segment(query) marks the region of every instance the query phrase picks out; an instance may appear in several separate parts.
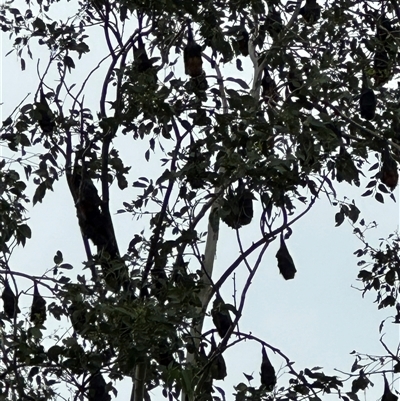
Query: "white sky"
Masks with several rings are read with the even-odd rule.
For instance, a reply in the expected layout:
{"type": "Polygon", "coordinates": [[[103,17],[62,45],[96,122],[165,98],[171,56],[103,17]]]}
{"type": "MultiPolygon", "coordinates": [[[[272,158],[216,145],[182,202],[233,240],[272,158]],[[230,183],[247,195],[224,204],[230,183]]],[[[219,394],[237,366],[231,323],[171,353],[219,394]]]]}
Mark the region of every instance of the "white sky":
{"type": "MultiPolygon", "coordinates": [[[[287,244],[298,270],[295,280],[285,281],[279,274],[275,257],[278,244],[274,243],[267,252],[249,293],[240,327],[242,332],[251,332],[279,349],[294,361],[296,371],[306,367],[322,366],[327,374],[334,374],[334,367],[348,372],[355,358],[349,354],[352,350],[379,355],[385,353],[379,342],[378,325],[390,314],[388,310],[378,311],[373,297],[369,294],[363,300],[361,294],[350,286],[357,286],[357,259],[352,253],[363,245],[352,235],[352,227],[346,221],[340,228],[335,228],[334,214],[338,211],[322,198],[310,212],[292,227],[294,232],[287,244]]],[[[73,203],[63,177],[46,196],[43,203],[35,206],[29,213],[33,236],[24,249],[17,249],[10,263],[14,269],[38,275],[52,267],[55,251],[62,250],[66,262],[78,267],[85,257],[73,203]]],[[[3,33],[2,38],[2,121],[30,90],[34,94],[37,87],[36,61],[31,61],[26,57],[27,69],[22,73],[15,55],[4,57],[11,45],[3,33]]],[[[344,196],[355,200],[366,221],[377,220],[378,228],[370,232],[371,244],[377,245],[379,237],[385,237],[399,227],[399,206],[386,197],[384,206],[371,198],[361,198],[366,180],[358,189],[343,183],[337,186],[340,200],[344,196]]],[[[228,400],[232,399],[232,386],[247,379],[241,373],[254,374],[254,384],[259,385],[260,347],[248,342],[226,351],[228,378],[215,384],[225,389],[228,400]]],[[[132,143],[123,138],[120,142],[120,156],[127,165],[132,165],[132,178],[147,175],[158,176],[158,159],[163,156],[153,155],[149,164],[143,156],[148,144],[132,143]]],[[[222,223],[215,268],[217,278],[237,255],[231,250],[236,242],[235,232],[222,223]]],[[[124,251],[133,234],[145,227],[143,222],[134,222],[128,214],[113,216],[120,245],[124,251]]],[[[104,52],[100,40],[89,39],[91,54],[76,61],[76,76],[82,79],[104,52]]],[[[90,83],[85,94],[86,102],[97,111],[97,100],[102,76],[100,72],[90,83]]],[[[122,192],[112,190],[112,207],[114,212],[121,207],[123,201],[134,199],[137,192],[130,187],[122,192]]],[[[384,328],[386,342],[394,352],[399,342],[398,327],[389,321],[384,328]]],[[[240,231],[247,245],[259,238],[258,223],[255,218],[253,223],[240,231]]],[[[369,400],[379,399],[383,389],[383,379],[375,376],[375,389],[367,392],[369,400]]],[[[232,69],[226,70],[250,83],[251,76],[248,68],[238,73],[232,63],[232,69]]],[[[222,292],[226,301],[230,302],[233,289],[232,281],[228,280],[222,292]]],[[[128,383],[116,386],[121,392],[116,400],[125,400],[130,387],[128,383]]],[[[237,281],[242,283],[247,269],[242,267],[237,270],[237,281]]],[[[271,360],[277,369],[284,362],[270,352],[271,360]]],[[[45,65],[46,55],[42,53],[41,71],[45,65]]],[[[28,312],[29,298],[26,302],[24,313],[28,312]]],[[[395,189],[395,197],[399,198],[399,190],[395,189]]],[[[212,328],[210,319],[205,328],[212,328]]],[[[3,148],[3,156],[10,153],[3,148]]],[[[180,63],[176,71],[183,70],[180,63]]]]}

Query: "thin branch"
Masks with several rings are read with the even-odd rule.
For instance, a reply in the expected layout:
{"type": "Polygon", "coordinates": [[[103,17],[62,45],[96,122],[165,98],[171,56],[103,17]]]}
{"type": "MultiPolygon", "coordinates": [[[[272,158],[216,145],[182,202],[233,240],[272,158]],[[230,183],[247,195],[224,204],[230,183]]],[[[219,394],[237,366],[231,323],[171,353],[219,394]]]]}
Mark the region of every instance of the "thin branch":
{"type": "Polygon", "coordinates": [[[254,267],[251,271],[247,279],[241,295],[241,300],[234,320],[224,337],[221,341],[217,348],[209,358],[208,362],[199,373],[200,377],[196,391],[198,392],[202,390],[202,386],[206,379],[207,375],[208,368],[215,360],[218,356],[223,353],[226,348],[226,346],[233,331],[236,326],[241,318],[245,302],[247,292],[250,287],[252,280],[256,273],[258,269],[261,262],[263,256],[268,247],[269,243],[265,243],[263,248],[260,252],[254,267]]]}
{"type": "Polygon", "coordinates": [[[383,339],[383,334],[380,339],[380,342],[384,348],[393,359],[399,362],[400,362],[400,360],[399,356],[396,355],[392,353],[388,347],[384,342],[383,339]]]}
{"type": "Polygon", "coordinates": [[[400,151],[400,146],[389,139],[385,138],[377,133],[361,125],[353,120],[349,117],[347,116],[335,106],[331,104],[326,98],[323,102],[338,114],[345,120],[351,124],[355,126],[361,130],[364,131],[377,138],[385,141],[389,144],[396,149],[400,151]]]}
{"type": "MultiPolygon", "coordinates": [[[[144,285],[149,273],[152,266],[153,260],[156,254],[158,242],[161,236],[162,226],[164,221],[173,187],[176,182],[174,178],[171,177],[168,184],[162,206],[159,214],[157,223],[155,228],[154,228],[152,237],[150,243],[150,247],[147,260],[142,276],[142,286],[144,285]]],[[[173,158],[172,158],[170,167],[171,171],[176,171],[176,166],[177,158],[181,144],[181,139],[178,139],[175,148],[173,158]]]]}
{"type": "Polygon", "coordinates": [[[236,269],[244,259],[258,248],[269,241],[283,230],[292,225],[298,220],[308,213],[314,204],[317,198],[315,195],[311,200],[309,206],[302,212],[296,217],[288,223],[282,225],[278,228],[266,235],[261,239],[253,244],[236,259],[226,271],[222,274],[220,278],[214,286],[214,290],[218,290],[227,279],[236,269]]]}
{"type": "MultiPolygon", "coordinates": [[[[240,254],[244,255],[243,254],[243,248],[239,231],[239,229],[236,229],[236,234],[239,247],[240,251],[240,254]]],[[[245,256],[243,260],[249,272],[251,272],[251,268],[248,262],[246,257],[245,256]]]]}

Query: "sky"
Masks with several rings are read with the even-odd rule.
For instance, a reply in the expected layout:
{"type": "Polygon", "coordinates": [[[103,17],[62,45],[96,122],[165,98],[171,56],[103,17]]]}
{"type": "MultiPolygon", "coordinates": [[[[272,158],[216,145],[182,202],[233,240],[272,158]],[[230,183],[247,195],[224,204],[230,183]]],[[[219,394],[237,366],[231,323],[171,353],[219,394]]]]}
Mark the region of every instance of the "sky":
{"type": "MultiPolygon", "coordinates": [[[[361,292],[353,287],[361,287],[356,279],[358,272],[357,259],[352,253],[363,246],[352,233],[352,228],[346,220],[341,227],[335,227],[335,208],[325,199],[320,199],[310,212],[293,226],[293,233],[287,243],[297,269],[295,280],[285,281],[279,273],[275,256],[279,243],[273,242],[267,251],[249,292],[240,326],[240,331],[254,334],[280,350],[295,362],[294,369],[300,370],[306,367],[323,366],[327,374],[335,374],[335,368],[348,372],[354,360],[353,351],[379,355],[385,353],[379,342],[381,335],[378,330],[380,322],[390,314],[388,310],[378,310],[371,293],[363,298],[361,292]]],[[[39,275],[53,266],[53,255],[61,249],[66,262],[78,267],[85,257],[72,199],[63,176],[42,203],[29,210],[29,223],[34,236],[23,249],[17,249],[10,261],[15,270],[39,275]]],[[[1,117],[3,121],[29,91],[33,94],[37,87],[36,63],[27,59],[26,71],[21,71],[15,54],[4,57],[10,48],[10,42],[3,33],[1,43],[2,60],[1,71],[1,117]]],[[[397,229],[399,224],[399,205],[387,197],[383,205],[370,198],[361,198],[367,179],[358,189],[344,183],[338,185],[338,198],[355,199],[364,219],[378,222],[377,228],[368,233],[371,244],[378,245],[380,237],[385,237],[397,229]]],[[[259,367],[261,363],[261,348],[252,342],[244,342],[225,352],[229,375],[224,382],[215,383],[224,389],[229,400],[235,384],[246,380],[242,373],[254,374],[254,384],[259,384],[259,367]]],[[[159,155],[153,155],[148,163],[143,156],[149,144],[136,141],[133,146],[126,137],[115,141],[114,145],[119,148],[122,159],[132,166],[131,179],[146,174],[157,177],[160,171],[159,155]]],[[[236,243],[236,232],[222,224],[215,263],[215,278],[221,275],[237,255],[232,249],[236,243]]],[[[125,250],[133,234],[146,227],[145,221],[135,221],[127,213],[112,216],[121,248],[125,250]]],[[[77,64],[76,77],[84,77],[105,51],[99,40],[89,38],[91,54],[77,64]]],[[[89,83],[85,96],[87,103],[95,108],[104,69],[100,69],[89,83]]],[[[111,190],[113,213],[122,207],[122,202],[134,199],[138,191],[130,187],[123,191],[111,190]]],[[[387,323],[384,329],[386,343],[395,351],[399,342],[398,326],[387,323]]],[[[240,231],[245,244],[249,245],[260,236],[256,217],[253,223],[240,231]]],[[[383,387],[382,377],[375,377],[375,388],[365,394],[365,399],[371,400],[380,399],[383,387]]],[[[232,302],[233,282],[228,280],[222,292],[226,302],[232,302]]],[[[125,400],[130,388],[130,382],[117,384],[119,392],[118,400],[125,400]]],[[[236,281],[239,287],[247,277],[245,266],[238,268],[236,281]]],[[[269,352],[270,358],[277,370],[283,365],[282,358],[269,352]]],[[[46,53],[38,53],[43,55],[40,65],[42,72],[45,65],[46,53]]],[[[2,147],[3,158],[10,155],[8,150],[2,147]]],[[[213,328],[209,318],[204,329],[213,328]]],[[[27,297],[24,312],[29,310],[29,301],[27,297]]],[[[258,202],[255,214],[262,213],[258,202]]],[[[240,74],[250,84],[251,77],[240,74]]],[[[399,199],[399,189],[395,188],[394,195],[399,199]]],[[[182,65],[177,65],[177,73],[181,73],[182,65]]],[[[288,374],[281,379],[287,380],[288,374]]]]}

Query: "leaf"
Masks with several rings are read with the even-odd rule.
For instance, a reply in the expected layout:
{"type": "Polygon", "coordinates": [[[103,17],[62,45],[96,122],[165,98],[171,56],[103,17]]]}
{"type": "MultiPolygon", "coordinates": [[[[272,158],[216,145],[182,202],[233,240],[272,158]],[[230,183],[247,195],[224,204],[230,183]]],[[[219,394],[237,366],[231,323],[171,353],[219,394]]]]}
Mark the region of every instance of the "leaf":
{"type": "Polygon", "coordinates": [[[63,263],[58,266],[58,267],[62,269],[71,270],[73,270],[73,266],[71,264],[65,263],[63,263]]]}
{"type": "Polygon", "coordinates": [[[81,57],[83,53],[86,53],[90,51],[89,47],[86,43],[82,42],[78,43],[75,43],[71,44],[71,50],[73,50],[79,53],[79,58],[81,57]]]}
{"type": "Polygon", "coordinates": [[[24,71],[25,71],[26,65],[25,61],[22,57],[20,60],[21,66],[21,70],[24,71]]]}
{"type": "Polygon", "coordinates": [[[378,169],[379,165],[379,162],[376,163],[369,168],[368,171],[370,171],[378,169]]]}
{"type": "Polygon", "coordinates": [[[353,364],[351,368],[351,371],[352,373],[361,368],[362,368],[362,366],[358,364],[358,359],[356,359],[353,364]]]}
{"type": "Polygon", "coordinates": [[[316,371],[324,369],[323,368],[319,366],[315,366],[317,367],[314,367],[310,370],[312,371],[316,371]]]}
{"type": "Polygon", "coordinates": [[[373,180],[369,182],[366,186],[366,188],[371,188],[375,187],[377,182],[376,180],[373,180]]]}
{"type": "Polygon", "coordinates": [[[47,189],[46,183],[45,182],[41,182],[36,189],[35,193],[33,197],[33,205],[34,205],[39,202],[40,203],[41,203],[46,193],[47,189]]]}
{"type": "Polygon", "coordinates": [[[351,392],[348,392],[346,393],[349,398],[354,401],[360,401],[357,395],[351,392]]]}
{"type": "Polygon", "coordinates": [[[39,31],[43,31],[43,33],[46,29],[46,26],[42,19],[38,18],[36,18],[34,22],[33,20],[32,26],[39,31]]]}
{"type": "Polygon", "coordinates": [[[350,210],[348,214],[348,216],[353,223],[355,223],[358,219],[360,212],[360,211],[354,204],[350,205],[350,210]]]}
{"type": "Polygon", "coordinates": [[[147,186],[147,185],[138,181],[135,181],[132,185],[134,186],[132,187],[142,188],[146,188],[147,186]]]}
{"type": "Polygon", "coordinates": [[[23,224],[18,227],[18,231],[24,236],[27,238],[31,238],[32,232],[31,234],[31,230],[29,226],[25,224],[23,224]]]}
{"type": "Polygon", "coordinates": [[[59,282],[59,283],[64,284],[66,284],[70,282],[71,280],[70,278],[64,276],[60,277],[59,282]]]}
{"type": "Polygon", "coordinates": [[[379,184],[378,186],[378,190],[383,193],[386,193],[387,194],[391,192],[387,189],[386,185],[382,184],[379,184]]]}
{"type": "Polygon", "coordinates": [[[174,74],[172,70],[164,79],[164,83],[168,82],[173,76],[174,74]]]}
{"type": "Polygon", "coordinates": [[[61,252],[62,251],[57,251],[56,254],[53,259],[55,264],[60,265],[63,261],[63,256],[61,252]]]}
{"type": "Polygon", "coordinates": [[[394,373],[400,373],[400,362],[399,362],[395,364],[393,368],[394,373]]]}
{"type": "Polygon", "coordinates": [[[369,196],[373,193],[373,190],[369,190],[365,192],[360,196],[364,197],[369,196]]]}
{"type": "Polygon", "coordinates": [[[250,381],[253,380],[253,376],[251,375],[249,375],[243,372],[243,374],[246,378],[249,382],[250,381]]]}
{"type": "Polygon", "coordinates": [[[122,190],[127,188],[128,186],[128,182],[125,176],[121,174],[117,174],[117,179],[118,187],[122,190]]]}
{"type": "Polygon", "coordinates": [[[18,10],[20,9],[14,8],[9,8],[8,11],[15,16],[17,15],[21,15],[20,11],[18,10]]]}
{"type": "Polygon", "coordinates": [[[228,81],[234,82],[236,83],[244,89],[249,89],[249,87],[245,81],[241,79],[237,78],[236,78],[229,77],[225,79],[228,81]]]}
{"type": "Polygon", "coordinates": [[[375,196],[375,198],[378,202],[383,203],[384,203],[384,199],[382,194],[380,193],[376,193],[375,196]]]}
{"type": "Polygon", "coordinates": [[[75,69],[75,65],[73,59],[69,56],[65,56],[64,59],[64,64],[68,69],[71,74],[71,69],[75,69]]]}
{"type": "Polygon", "coordinates": [[[335,226],[337,227],[341,225],[343,223],[345,216],[343,212],[341,211],[337,213],[336,212],[335,218],[335,222],[336,222],[335,226]]]}
{"type": "Polygon", "coordinates": [[[225,393],[223,389],[217,386],[214,386],[215,389],[220,393],[224,400],[225,400],[225,393]]]}
{"type": "Polygon", "coordinates": [[[29,372],[28,377],[30,379],[34,378],[32,377],[36,375],[39,373],[39,367],[35,366],[34,368],[33,366],[29,372]]]}
{"type": "Polygon", "coordinates": [[[33,105],[31,104],[24,104],[26,105],[22,106],[20,110],[21,114],[26,114],[33,109],[33,105]]]}
{"type": "Polygon", "coordinates": [[[189,132],[190,131],[191,131],[193,127],[191,123],[186,120],[182,120],[184,119],[180,120],[180,122],[182,126],[185,130],[189,132]]]}
{"type": "Polygon", "coordinates": [[[7,119],[3,121],[3,126],[7,126],[11,125],[13,121],[11,117],[8,117],[7,119]]]}

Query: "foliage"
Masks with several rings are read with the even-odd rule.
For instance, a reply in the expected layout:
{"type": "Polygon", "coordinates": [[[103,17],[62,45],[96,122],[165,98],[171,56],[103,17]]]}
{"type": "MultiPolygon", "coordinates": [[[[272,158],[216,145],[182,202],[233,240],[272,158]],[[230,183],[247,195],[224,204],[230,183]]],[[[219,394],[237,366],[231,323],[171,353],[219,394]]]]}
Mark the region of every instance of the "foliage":
{"type": "Polygon", "coordinates": [[[382,203],[390,196],[398,181],[397,164],[400,156],[399,89],[392,85],[398,77],[398,49],[400,38],[400,9],[395,1],[374,2],[345,0],[320,2],[271,0],[135,1],[31,2],[25,4],[6,2],[0,11],[2,31],[8,34],[22,69],[39,59],[36,95],[23,100],[4,122],[0,132],[3,143],[16,156],[18,165],[1,161],[0,238],[4,304],[0,399],[45,400],[62,398],[66,387],[71,399],[108,400],[115,393],[114,382],[128,377],[133,379],[133,401],[150,400],[150,391],[159,387],[164,398],[196,400],[225,399],[224,389],[215,384],[229,374],[223,358],[224,351],[242,340],[257,341],[264,352],[260,359],[273,375],[260,386],[237,384],[235,400],[286,399],[318,400],[331,392],[345,400],[358,400],[357,393],[370,385],[368,374],[381,372],[389,359],[395,364],[394,372],[399,373],[399,356],[389,350],[371,370],[363,355],[359,353],[350,373],[341,378],[323,373],[319,367],[296,371],[286,354],[263,340],[238,330],[247,293],[267,247],[275,240],[282,241],[277,263],[285,279],[293,279],[296,268],[285,242],[291,235],[295,222],[304,217],[319,199],[325,197],[338,209],[335,218],[337,227],[349,218],[366,247],[355,252],[362,260],[359,275],[366,291],[376,290],[379,308],[396,307],[395,323],[399,323],[398,287],[400,279],[397,235],[380,250],[371,249],[362,236],[364,224],[355,201],[336,200],[336,189],[342,182],[366,188],[362,195],[382,203]],[[15,246],[23,246],[32,234],[26,220],[27,187],[35,186],[32,204],[47,203],[47,194],[59,180],[67,184],[74,203],[87,258],[84,265],[91,277],[82,276],[80,267],[65,263],[59,250],[54,257],[55,267],[40,277],[16,271],[9,260],[15,246]],[[114,230],[110,200],[113,191],[134,188],[137,198],[125,201],[118,213],[144,222],[147,230],[132,232],[128,249],[120,249],[114,230]],[[217,281],[212,273],[220,223],[236,230],[240,252],[217,281]],[[233,305],[223,302],[220,290],[241,264],[247,265],[248,277],[233,305]],[[290,380],[275,387],[275,370],[266,356],[266,348],[282,358],[290,380]],[[34,293],[30,323],[22,320],[17,302],[30,293],[34,293]],[[260,228],[259,239],[245,248],[240,228],[250,224],[260,228]],[[222,314],[226,326],[204,332],[203,321],[210,318],[211,299],[215,299],[212,317],[222,314]],[[102,76],[96,107],[86,99],[95,76],[102,76]],[[50,319],[59,321],[69,329],[62,335],[50,335],[46,325],[50,319]],[[137,165],[142,148],[146,162],[157,164],[157,177],[137,165]],[[204,68],[202,74],[183,75],[183,60],[204,68]],[[14,277],[23,277],[34,286],[25,292],[18,288],[14,277]],[[193,28],[197,45],[186,47],[188,25],[193,28]],[[60,7],[75,14],[55,18],[60,7]],[[373,175],[366,185],[363,178],[368,166],[373,175]],[[134,156],[128,161],[121,156],[128,147],[134,156]],[[344,390],[346,378],[354,378],[351,387],[344,390]],[[93,38],[104,53],[92,50],[93,38]],[[247,257],[254,254],[256,262],[250,267],[247,257]],[[222,337],[219,343],[214,342],[217,332],[222,337]],[[40,294],[47,290],[46,302],[40,294]]]}

